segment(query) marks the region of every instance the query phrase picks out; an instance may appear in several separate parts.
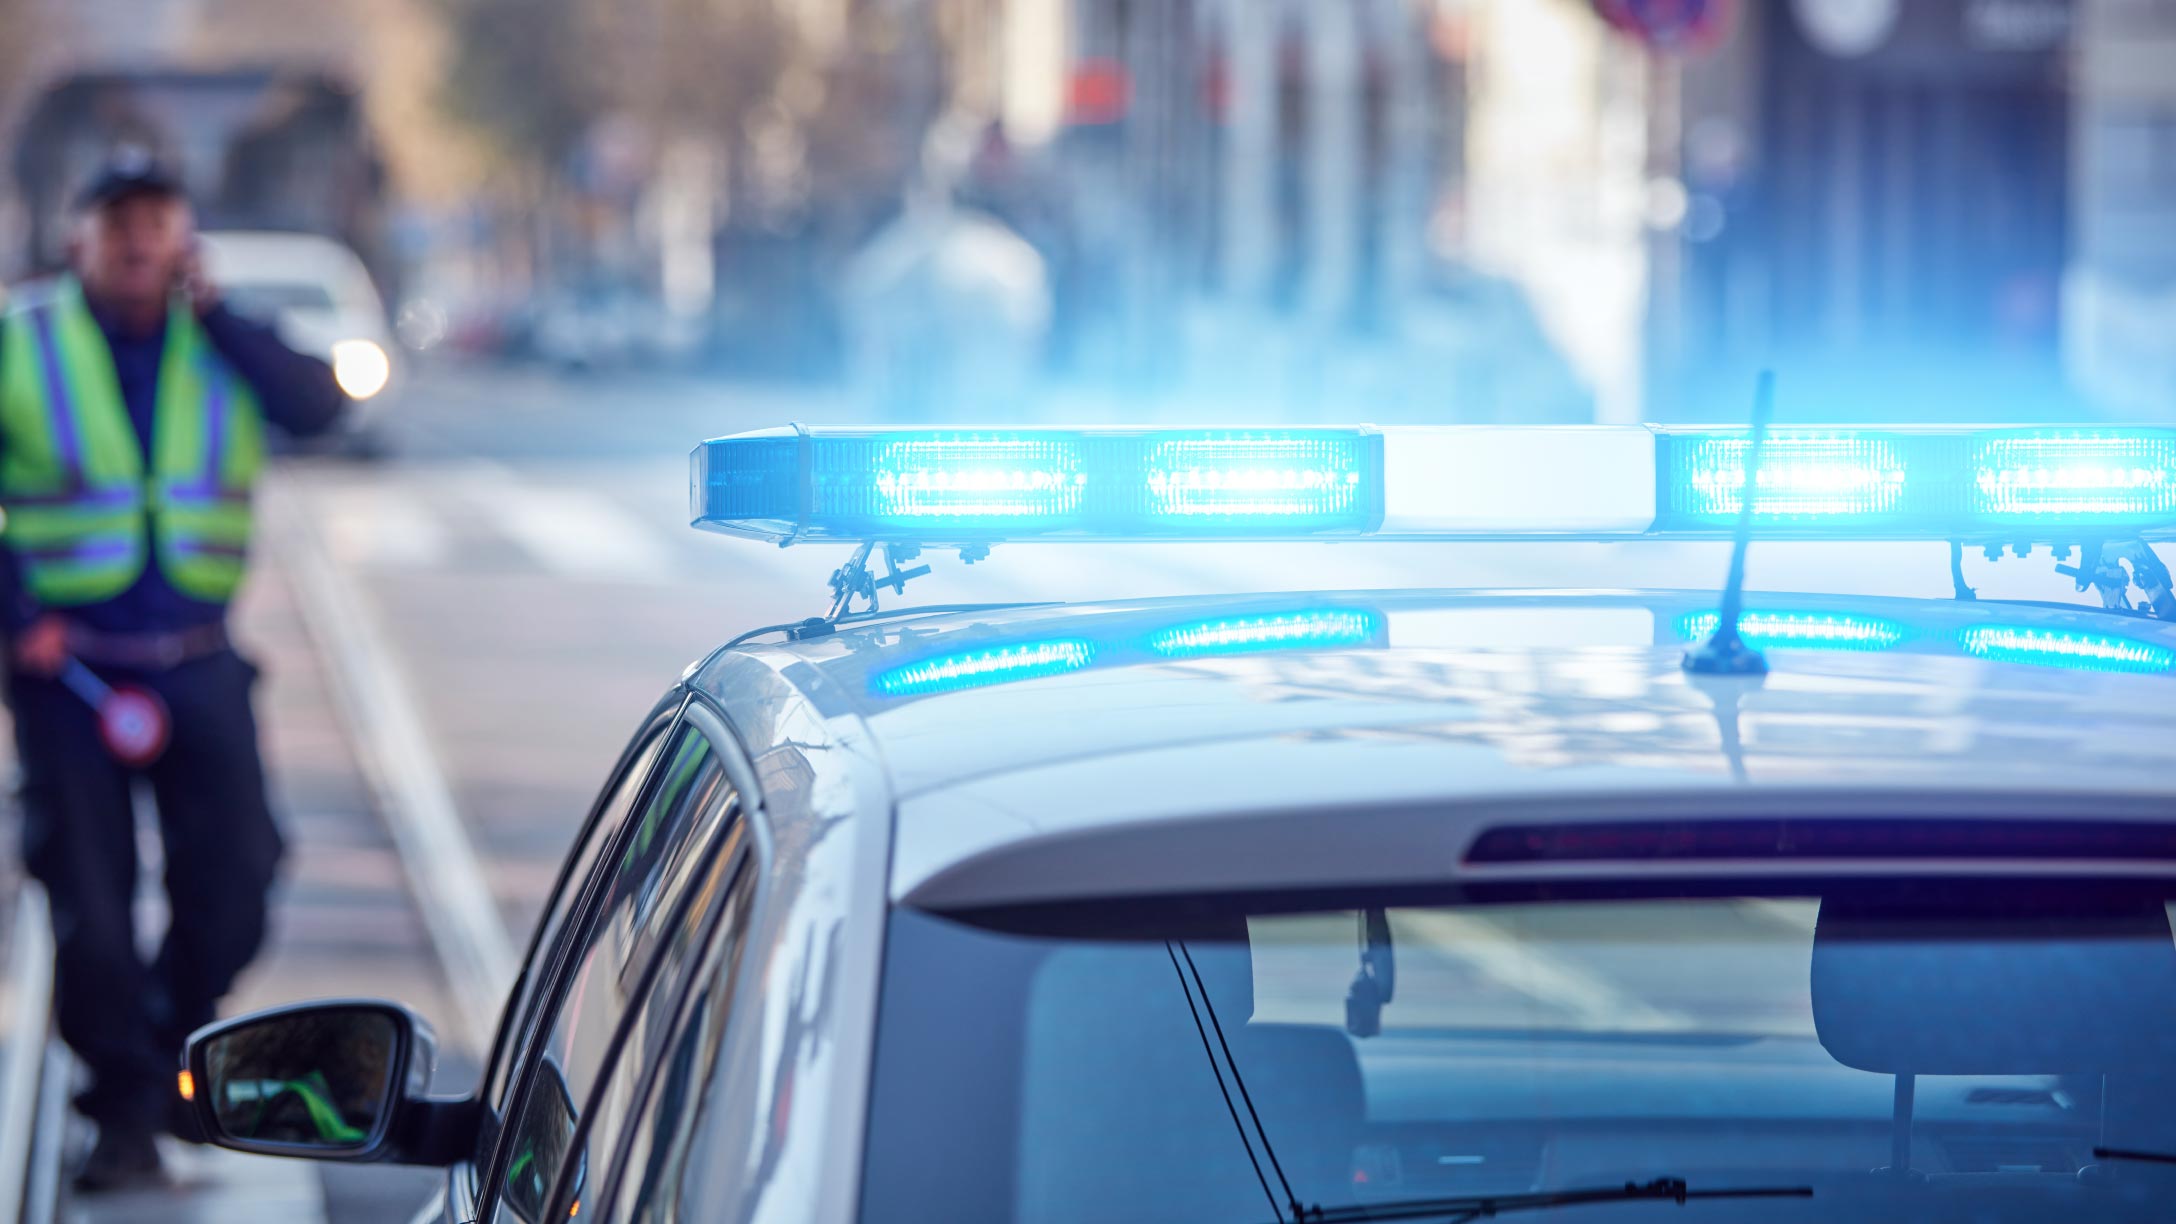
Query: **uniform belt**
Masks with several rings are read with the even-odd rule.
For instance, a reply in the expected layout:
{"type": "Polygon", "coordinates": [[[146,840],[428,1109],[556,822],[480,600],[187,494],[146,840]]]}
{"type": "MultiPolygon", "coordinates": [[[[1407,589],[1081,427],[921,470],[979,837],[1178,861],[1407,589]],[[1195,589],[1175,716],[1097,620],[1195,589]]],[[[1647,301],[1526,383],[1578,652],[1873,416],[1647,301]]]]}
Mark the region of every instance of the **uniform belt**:
{"type": "Polygon", "coordinates": [[[70,626],[67,637],[70,654],[86,662],[162,671],[198,658],[219,653],[230,648],[231,642],[224,624],[212,624],[173,631],[137,633],[106,633],[70,626]]]}

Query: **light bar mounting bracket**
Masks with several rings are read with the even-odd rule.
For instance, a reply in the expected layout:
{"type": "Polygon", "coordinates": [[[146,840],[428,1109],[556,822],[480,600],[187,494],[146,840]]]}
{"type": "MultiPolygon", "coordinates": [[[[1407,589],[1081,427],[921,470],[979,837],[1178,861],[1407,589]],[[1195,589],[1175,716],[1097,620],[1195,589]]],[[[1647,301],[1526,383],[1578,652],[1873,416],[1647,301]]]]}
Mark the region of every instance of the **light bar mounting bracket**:
{"type": "MultiPolygon", "coordinates": [[[[867,541],[858,545],[847,561],[832,573],[828,580],[833,602],[823,623],[834,626],[844,617],[854,612],[853,603],[856,599],[863,601],[862,613],[876,613],[880,607],[880,591],[886,589],[902,596],[908,582],[932,573],[928,564],[905,566],[920,556],[922,546],[912,543],[867,541]],[[881,550],[884,571],[880,576],[871,568],[870,561],[881,550]]],[[[963,563],[971,565],[989,556],[988,544],[961,545],[957,551],[963,563]]]]}

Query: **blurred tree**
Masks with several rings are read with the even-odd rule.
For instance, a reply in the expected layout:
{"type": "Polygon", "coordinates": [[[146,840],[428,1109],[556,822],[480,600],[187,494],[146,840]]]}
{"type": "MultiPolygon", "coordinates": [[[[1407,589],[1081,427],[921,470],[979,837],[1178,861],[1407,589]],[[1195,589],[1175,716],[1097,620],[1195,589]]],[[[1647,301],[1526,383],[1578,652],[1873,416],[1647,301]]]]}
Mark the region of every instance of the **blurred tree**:
{"type": "MultiPolygon", "coordinates": [[[[452,48],[444,66],[447,108],[474,128],[502,165],[483,201],[496,212],[509,263],[528,263],[533,282],[634,279],[668,290],[695,282],[721,295],[720,312],[773,321],[821,316],[838,263],[899,209],[902,193],[920,174],[929,126],[947,106],[948,34],[935,12],[948,5],[991,10],[991,0],[433,0],[446,15],[452,48]],[[712,228],[717,277],[674,278],[687,267],[689,216],[712,228]]],[[[792,325],[797,335],[822,329],[805,322],[792,325]]]]}
{"type": "Polygon", "coordinates": [[[558,170],[609,103],[602,78],[593,70],[595,51],[587,18],[595,11],[579,0],[443,0],[456,49],[448,66],[447,93],[453,111],[482,130],[512,163],[547,173],[558,170]]]}
{"type": "MultiPolygon", "coordinates": [[[[14,83],[21,79],[20,74],[37,48],[39,30],[33,20],[35,15],[28,0],[0,0],[0,82],[14,83]]],[[[0,87],[0,95],[10,91],[5,87],[0,87]]]]}
{"type": "Polygon", "coordinates": [[[642,23],[642,38],[617,38],[625,54],[635,58],[624,77],[633,87],[625,101],[659,131],[726,136],[739,132],[754,109],[771,97],[799,52],[794,30],[772,0],[590,0],[610,7],[627,27],[642,23]]]}

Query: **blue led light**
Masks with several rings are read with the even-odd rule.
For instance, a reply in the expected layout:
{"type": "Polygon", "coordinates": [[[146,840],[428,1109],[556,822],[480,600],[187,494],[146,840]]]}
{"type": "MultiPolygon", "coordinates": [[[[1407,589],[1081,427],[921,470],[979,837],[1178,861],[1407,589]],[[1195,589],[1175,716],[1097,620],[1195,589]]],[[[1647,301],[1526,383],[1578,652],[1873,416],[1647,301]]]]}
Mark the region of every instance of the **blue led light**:
{"type": "Polygon", "coordinates": [[[1982,624],[1964,629],[1959,638],[1966,653],[1993,661],[2084,670],[2135,673],[2166,672],[2176,665],[2176,651],[2160,645],[2126,638],[2071,631],[1982,624]]]}
{"type": "Polygon", "coordinates": [[[1365,609],[1324,609],[1201,620],[1158,630],[1147,639],[1151,652],[1173,658],[1261,652],[1288,649],[1317,649],[1360,645],[1373,641],[1380,633],[1380,617],[1365,609]]]}
{"type": "Polygon", "coordinates": [[[1149,513],[1160,518],[1244,520],[1254,522],[1298,522],[1326,518],[1351,518],[1365,506],[1364,474],[1368,452],[1357,435],[1318,433],[1207,434],[1155,441],[1148,451],[1145,469],[1149,513]]]}
{"type": "MultiPolygon", "coordinates": [[[[1900,624],[1883,618],[1833,613],[1748,611],[1741,615],[1739,626],[1740,637],[1755,648],[1867,651],[1886,650],[1901,643],[1907,634],[1900,624]]],[[[1720,619],[1716,611],[1690,613],[1677,620],[1678,634],[1687,641],[1700,641],[1715,631],[1720,619]]]]}
{"type": "MultiPolygon", "coordinates": [[[[1763,523],[1809,523],[1881,518],[1898,512],[1907,483],[1903,451],[1892,438],[1845,431],[1793,432],[1772,430],[1763,447],[1755,483],[1754,518],[1763,523]]],[[[1668,450],[1662,486],[1669,510],[1695,522],[1721,527],[1736,522],[1742,503],[1749,438],[1743,435],[1718,434],[1687,437],[1668,450]]]]}
{"type": "Polygon", "coordinates": [[[873,469],[878,515],[908,519],[1060,520],[1078,513],[1087,480],[1077,439],[1025,436],[970,436],[915,438],[886,442],[876,454],[873,469]]]}
{"type": "Polygon", "coordinates": [[[692,462],[691,521],[702,527],[775,540],[829,539],[981,544],[1031,537],[1211,539],[1365,534],[1382,524],[1385,497],[1382,437],[1366,428],[1233,431],[1120,428],[1072,430],[899,430],[808,428],[710,440],[697,449],[692,462]]]}
{"type": "Polygon", "coordinates": [[[1989,435],[1977,444],[1974,465],[1978,514],[1994,522],[2039,522],[2048,520],[2166,518],[2176,514],[2176,433],[2165,431],[2064,430],[1989,435]]]}
{"type": "Polygon", "coordinates": [[[1085,639],[1068,638],[941,655],[886,670],[873,677],[872,686],[877,693],[892,697],[918,696],[1058,675],[1084,669],[1092,661],[1096,648],[1085,639]]]}

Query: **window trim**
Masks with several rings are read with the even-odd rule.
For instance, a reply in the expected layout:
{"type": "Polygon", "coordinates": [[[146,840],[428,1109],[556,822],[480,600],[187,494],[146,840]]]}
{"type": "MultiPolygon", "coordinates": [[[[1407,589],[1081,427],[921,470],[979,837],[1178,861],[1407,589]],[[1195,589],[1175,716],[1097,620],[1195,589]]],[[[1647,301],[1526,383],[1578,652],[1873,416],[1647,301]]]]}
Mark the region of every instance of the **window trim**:
{"type": "MultiPolygon", "coordinates": [[[[749,834],[759,872],[756,905],[760,908],[767,895],[760,869],[769,862],[770,838],[761,814],[761,792],[755,788],[755,772],[739,739],[715,712],[685,695],[674,705],[671,714],[647,726],[661,725],[668,744],[684,727],[700,737],[725,772],[738,813],[720,823],[712,844],[705,852],[705,862],[729,845],[732,826],[738,822],[749,834]]],[[[653,799],[666,755],[661,751],[620,828],[614,831],[579,899],[579,929],[587,933],[601,901],[603,866],[614,861],[638,822],[631,818],[653,799]]],[[[473,1217],[482,1222],[496,1213],[500,1200],[499,1172],[506,1154],[505,1121],[490,1126],[490,1149],[471,1161],[473,1217]]],[[[534,1052],[545,1031],[540,1024],[517,1051],[507,1098],[506,1118],[518,1117],[535,1077],[534,1052]]],[[[537,1014],[555,1013],[563,1000],[574,959],[564,958],[550,967],[550,986],[537,1014]]],[[[632,1013],[619,1019],[610,1036],[605,1067],[616,1063],[632,1013]]],[[[622,771],[650,741],[639,735],[622,754],[622,771]]],[[[583,829],[588,836],[612,787],[606,786],[583,829]]],[[[658,966],[654,961],[643,968],[642,993],[652,990],[658,966]]],[[[555,1177],[552,1202],[561,1191],[566,1169],[555,1177]]],[[[594,1103],[585,1099],[577,1118],[586,1118],[594,1103]]],[[[572,868],[572,853],[562,868],[562,878],[572,868]]],[[[576,1138],[585,1133],[578,1120],[576,1138]]],[[[624,773],[616,773],[613,782],[624,780],[624,773]]]]}
{"type": "MultiPolygon", "coordinates": [[[[728,907],[721,902],[702,933],[699,953],[693,960],[694,972],[670,1003],[666,1044],[682,1035],[697,983],[718,972],[725,949],[730,946],[732,935],[719,920],[728,907]]],[[[638,1069],[633,1124],[611,1142],[601,1179],[593,1178],[599,1203],[616,1203],[635,1131],[639,1128],[665,1068],[663,1064],[638,1069]]],[[[749,892],[747,918],[740,930],[753,930],[759,922],[763,874],[752,838],[744,837],[732,850],[733,860],[723,865],[728,883],[720,898],[730,900],[746,882],[749,892]]],[[[572,1163],[568,1169],[562,1169],[545,1213],[554,1219],[567,1204],[572,1163]]],[[[580,1115],[570,1149],[579,1144],[586,1150],[595,1108],[580,1115]]],[[[614,1035],[610,1061],[616,1069],[630,1035],[625,1022],[614,1035]]],[[[739,962],[734,963],[731,999],[739,999],[739,962]]],[[[646,986],[653,991],[661,984],[653,978],[646,986]]],[[[729,1003],[727,1029],[735,1019],[729,1003]]]]}

